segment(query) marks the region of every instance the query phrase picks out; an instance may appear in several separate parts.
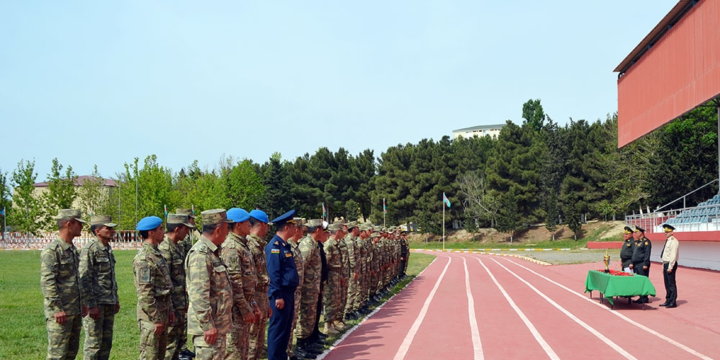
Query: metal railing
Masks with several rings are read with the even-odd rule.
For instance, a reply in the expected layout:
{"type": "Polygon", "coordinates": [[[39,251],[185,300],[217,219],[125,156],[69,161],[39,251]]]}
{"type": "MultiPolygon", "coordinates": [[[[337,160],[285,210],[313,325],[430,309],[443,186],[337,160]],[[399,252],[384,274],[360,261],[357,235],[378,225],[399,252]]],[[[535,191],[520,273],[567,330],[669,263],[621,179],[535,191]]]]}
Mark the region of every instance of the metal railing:
{"type": "MultiPolygon", "coordinates": [[[[40,232],[34,235],[20,232],[6,232],[0,240],[0,249],[9,250],[41,250],[57,238],[58,232],[40,232]]],[[[118,231],[110,244],[113,249],[137,249],[142,247],[142,242],[135,231],[118,231]]],[[[81,236],[74,238],[73,243],[80,249],[94,237],[87,232],[83,232],[81,236]]]]}
{"type": "Polygon", "coordinates": [[[714,197],[712,204],[693,207],[669,210],[655,212],[648,214],[626,216],[626,224],[631,226],[636,225],[645,229],[647,233],[659,233],[663,232],[662,225],[668,223],[675,227],[677,232],[714,231],[720,231],[720,199],[716,200],[714,197]]]}

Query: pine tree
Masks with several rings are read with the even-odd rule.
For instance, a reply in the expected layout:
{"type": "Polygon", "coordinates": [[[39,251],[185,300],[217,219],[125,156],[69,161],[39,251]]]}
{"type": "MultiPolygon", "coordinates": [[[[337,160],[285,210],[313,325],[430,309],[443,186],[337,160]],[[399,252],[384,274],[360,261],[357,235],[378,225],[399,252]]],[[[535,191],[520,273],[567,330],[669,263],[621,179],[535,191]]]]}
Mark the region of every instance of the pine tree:
{"type": "Polygon", "coordinates": [[[266,190],[262,203],[263,209],[271,219],[283,214],[291,209],[292,201],[290,180],[285,167],[281,160],[281,154],[276,153],[270,158],[263,182],[266,190]]]}

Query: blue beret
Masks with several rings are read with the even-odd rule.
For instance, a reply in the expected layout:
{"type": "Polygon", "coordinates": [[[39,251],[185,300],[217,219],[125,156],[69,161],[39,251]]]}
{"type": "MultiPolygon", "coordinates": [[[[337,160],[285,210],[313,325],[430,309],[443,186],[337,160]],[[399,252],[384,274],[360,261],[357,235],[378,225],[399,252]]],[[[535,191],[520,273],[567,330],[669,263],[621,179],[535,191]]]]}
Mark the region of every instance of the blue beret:
{"type": "Polygon", "coordinates": [[[250,216],[249,214],[246,210],[239,208],[232,208],[227,211],[227,219],[231,220],[236,223],[248,221],[250,216]]]}
{"type": "Polygon", "coordinates": [[[287,222],[292,222],[293,218],[294,213],[295,215],[295,210],[291,210],[273,220],[272,221],[273,224],[277,225],[281,225],[287,222]]]}
{"type": "Polygon", "coordinates": [[[153,230],[159,227],[162,223],[162,219],[156,216],[149,216],[151,217],[146,217],[142,219],[138,222],[136,230],[140,231],[144,231],[153,230]]]}
{"type": "Polygon", "coordinates": [[[249,216],[261,222],[265,223],[269,223],[269,219],[266,213],[263,211],[255,209],[256,210],[252,210],[249,214],[249,216]]]}

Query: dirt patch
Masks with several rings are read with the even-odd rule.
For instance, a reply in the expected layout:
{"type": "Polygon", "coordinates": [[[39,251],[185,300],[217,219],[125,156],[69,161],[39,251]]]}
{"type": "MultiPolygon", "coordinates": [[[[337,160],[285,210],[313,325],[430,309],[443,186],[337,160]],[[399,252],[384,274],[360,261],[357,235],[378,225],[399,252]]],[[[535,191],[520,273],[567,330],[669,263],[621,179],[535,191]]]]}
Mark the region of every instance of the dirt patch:
{"type": "MultiPolygon", "coordinates": [[[[494,229],[490,228],[480,228],[477,233],[472,234],[464,230],[450,230],[446,232],[446,241],[451,242],[465,242],[473,240],[481,244],[504,243],[510,243],[510,237],[508,233],[501,233],[494,229]]],[[[623,221],[605,222],[591,221],[583,226],[583,232],[585,237],[591,235],[595,238],[600,239],[610,239],[621,238],[621,236],[624,225],[623,221]]],[[[532,245],[537,242],[551,240],[553,234],[545,228],[543,223],[524,230],[515,233],[513,237],[513,243],[532,245]]],[[[430,241],[442,241],[442,235],[426,234],[409,234],[409,240],[416,242],[430,241]]],[[[555,233],[555,240],[568,240],[574,238],[573,233],[567,226],[559,226],[555,233]]]]}

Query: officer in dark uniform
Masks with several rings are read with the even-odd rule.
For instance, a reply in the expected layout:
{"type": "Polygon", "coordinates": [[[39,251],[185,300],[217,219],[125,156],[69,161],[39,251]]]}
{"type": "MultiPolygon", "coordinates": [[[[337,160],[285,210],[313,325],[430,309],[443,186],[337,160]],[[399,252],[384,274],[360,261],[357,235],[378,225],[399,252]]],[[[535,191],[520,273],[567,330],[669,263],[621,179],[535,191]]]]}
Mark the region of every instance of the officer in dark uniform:
{"type": "Polygon", "coordinates": [[[268,296],[272,314],[270,318],[267,338],[268,348],[267,352],[268,360],[288,360],[287,350],[294,312],[294,303],[295,291],[299,284],[299,278],[292,250],[286,240],[295,234],[295,228],[293,217],[296,210],[292,210],[271,221],[276,227],[277,232],[265,248],[269,281],[268,296]]]}
{"type": "Polygon", "coordinates": [[[633,232],[629,226],[624,226],[624,232],[623,236],[624,242],[620,253],[621,265],[623,270],[627,268],[631,268],[633,251],[634,250],[633,245],[634,245],[633,232]]]}
{"type": "MultiPolygon", "coordinates": [[[[636,274],[649,277],[650,263],[650,258],[652,245],[649,239],[644,236],[645,229],[636,226],[633,235],[635,239],[633,249],[632,262],[631,267],[635,272],[636,274]]],[[[648,295],[645,295],[634,301],[636,303],[649,303],[648,295]]]]}

